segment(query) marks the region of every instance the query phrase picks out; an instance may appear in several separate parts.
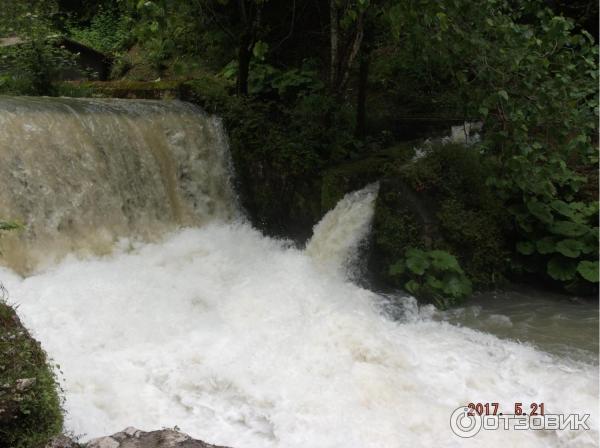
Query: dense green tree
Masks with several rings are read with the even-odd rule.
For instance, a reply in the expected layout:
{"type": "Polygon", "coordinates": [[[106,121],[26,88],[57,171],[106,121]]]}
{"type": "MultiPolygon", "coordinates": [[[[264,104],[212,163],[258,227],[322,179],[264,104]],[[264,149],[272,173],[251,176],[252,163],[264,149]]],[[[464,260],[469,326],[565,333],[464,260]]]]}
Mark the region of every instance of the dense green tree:
{"type": "Polygon", "coordinates": [[[0,48],[3,69],[0,73],[0,88],[10,91],[14,90],[34,94],[47,94],[52,92],[53,82],[61,71],[73,64],[73,57],[58,45],[58,32],[54,21],[59,10],[55,1],[30,0],[21,2],[6,2],[0,13],[0,35],[12,38],[12,44],[4,47],[0,48]]]}
{"type": "Polygon", "coordinates": [[[515,220],[515,229],[519,239],[516,248],[520,256],[514,256],[513,267],[527,271],[545,273],[551,278],[574,288],[585,281],[597,281],[597,275],[589,275],[589,265],[597,266],[598,210],[595,167],[598,161],[598,57],[594,39],[586,31],[576,32],[573,21],[554,14],[537,2],[524,2],[517,9],[507,1],[483,0],[469,3],[456,0],[447,2],[421,1],[418,5],[407,2],[393,8],[391,16],[399,39],[404,35],[403,43],[417,58],[413,60],[430,73],[442,73],[448,91],[453,93],[455,106],[468,119],[484,121],[485,131],[482,147],[497,163],[497,173],[488,180],[503,198],[515,220]]]}

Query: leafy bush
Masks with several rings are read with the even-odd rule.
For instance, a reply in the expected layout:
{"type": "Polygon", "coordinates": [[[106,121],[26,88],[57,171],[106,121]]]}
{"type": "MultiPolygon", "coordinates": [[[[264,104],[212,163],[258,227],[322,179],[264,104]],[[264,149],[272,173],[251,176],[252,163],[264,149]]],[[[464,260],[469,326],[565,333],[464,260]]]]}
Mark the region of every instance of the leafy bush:
{"type": "Polygon", "coordinates": [[[40,38],[32,39],[21,44],[0,49],[0,56],[6,72],[0,79],[0,92],[14,94],[47,95],[54,93],[55,84],[63,70],[74,66],[74,60],[72,55],[58,46],[55,38],[40,38]]]}
{"type": "Polygon", "coordinates": [[[223,76],[206,76],[199,79],[183,83],[183,97],[201,105],[205,110],[223,117],[228,131],[232,156],[235,165],[242,203],[250,213],[258,227],[272,234],[303,238],[307,236],[315,223],[320,217],[320,185],[322,169],[335,158],[342,159],[349,157],[355,146],[347,110],[337,107],[333,99],[322,92],[302,91],[296,93],[293,100],[286,104],[266,98],[230,96],[232,84],[223,76]]]}
{"type": "Polygon", "coordinates": [[[0,12],[0,34],[6,33],[21,41],[11,46],[0,47],[0,70],[4,73],[0,73],[0,93],[37,95],[52,94],[54,90],[54,84],[63,70],[74,67],[74,56],[58,45],[59,37],[51,19],[52,15],[55,10],[54,2],[50,1],[31,6],[17,2],[11,3],[9,10],[0,12]]]}
{"type": "Polygon", "coordinates": [[[432,300],[439,307],[444,309],[461,301],[472,293],[472,285],[454,256],[445,251],[439,250],[426,251],[410,247],[405,254],[405,258],[390,266],[389,271],[390,275],[399,277],[404,281],[404,285],[408,292],[417,296],[432,300]]]}
{"type": "Polygon", "coordinates": [[[496,168],[489,176],[488,183],[502,200],[513,219],[516,244],[511,262],[515,271],[535,273],[568,289],[592,288],[598,276],[590,275],[590,268],[598,259],[597,235],[598,91],[598,48],[591,36],[584,31],[578,32],[572,20],[555,15],[540,2],[532,1],[517,7],[505,1],[478,0],[475,7],[469,2],[425,2],[417,9],[406,3],[394,6],[398,34],[405,32],[401,25],[410,24],[404,45],[408,53],[416,56],[425,73],[440,73],[447,92],[454,92],[453,102],[464,116],[484,121],[482,149],[496,168]]]}
{"type": "Polygon", "coordinates": [[[131,21],[128,16],[122,14],[120,10],[114,7],[104,7],[100,6],[98,11],[91,19],[89,26],[84,26],[71,22],[67,26],[67,31],[73,39],[106,54],[112,54],[121,51],[130,38],[131,21]]]}
{"type": "Polygon", "coordinates": [[[204,10],[203,5],[199,2],[163,0],[142,1],[134,0],[126,0],[121,3],[124,7],[124,14],[131,19],[130,37],[142,47],[145,61],[150,63],[159,72],[166,69],[171,59],[175,59],[180,56],[194,56],[198,59],[224,51],[231,57],[231,52],[223,50],[224,43],[220,30],[216,31],[214,26],[213,17],[204,10]]]}
{"type": "MultiPolygon", "coordinates": [[[[284,70],[259,61],[253,61],[250,68],[249,85],[249,94],[256,96],[274,98],[290,101],[295,99],[299,96],[323,91],[324,83],[320,80],[316,71],[306,67],[284,70]]],[[[221,73],[226,79],[233,80],[237,77],[237,63],[234,61],[226,66],[221,73]]]]}
{"type": "Polygon", "coordinates": [[[400,170],[400,176],[407,181],[414,191],[423,196],[422,200],[435,204],[434,211],[440,238],[433,246],[443,248],[457,256],[469,277],[477,288],[489,288],[501,283],[507,275],[511,240],[510,235],[511,225],[502,201],[486,183],[486,179],[498,170],[495,160],[481,153],[478,148],[453,144],[433,145],[428,149],[423,157],[403,166],[400,170]]]}
{"type": "Polygon", "coordinates": [[[226,118],[229,117],[230,121],[234,121],[234,117],[241,107],[241,100],[229,94],[229,90],[232,85],[222,78],[213,76],[198,77],[193,80],[182,83],[183,94],[183,98],[193,102],[201,106],[207,112],[220,115],[226,118]]]}
{"type": "MultiPolygon", "coordinates": [[[[541,13],[540,26],[535,30],[516,26],[515,34],[525,41],[518,45],[507,41],[508,57],[516,58],[517,63],[502,59],[499,64],[515,75],[506,78],[504,87],[482,99],[480,111],[487,120],[486,150],[498,159],[500,171],[488,181],[507,202],[509,211],[514,218],[519,239],[516,248],[521,257],[513,257],[515,270],[544,274],[572,291],[591,287],[590,283],[598,283],[598,274],[591,275],[589,267],[598,265],[597,129],[598,93],[598,70],[597,49],[589,35],[573,33],[573,23],[564,18],[541,13]]],[[[486,74],[487,82],[492,83],[491,74],[486,74]]]]}
{"type": "Polygon", "coordinates": [[[572,289],[582,282],[598,283],[598,234],[597,221],[598,203],[567,202],[556,199],[547,204],[534,198],[526,203],[526,212],[523,207],[513,206],[511,212],[516,216],[521,232],[528,237],[518,242],[516,246],[517,250],[524,258],[522,269],[530,271],[545,270],[552,279],[565,283],[572,289]]]}

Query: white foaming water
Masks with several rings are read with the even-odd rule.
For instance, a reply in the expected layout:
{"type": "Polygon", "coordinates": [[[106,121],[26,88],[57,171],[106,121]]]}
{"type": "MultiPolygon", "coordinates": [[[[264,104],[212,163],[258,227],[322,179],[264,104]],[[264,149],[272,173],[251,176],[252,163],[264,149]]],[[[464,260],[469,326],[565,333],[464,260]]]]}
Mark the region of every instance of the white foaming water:
{"type": "Polygon", "coordinates": [[[131,425],[147,430],[178,425],[183,431],[207,441],[239,448],[291,447],[456,447],[460,446],[513,447],[589,447],[597,445],[598,367],[550,356],[531,347],[434,320],[417,311],[400,323],[387,318],[381,313],[383,298],[323,269],[306,253],[265,237],[246,224],[211,223],[201,228],[178,231],[159,243],[133,245],[109,256],[84,260],[68,258],[55,267],[24,279],[5,268],[0,274],[24,320],[64,372],[68,428],[88,438],[112,433],[131,425]],[[505,410],[515,403],[545,402],[547,413],[570,412],[591,413],[591,431],[482,431],[473,439],[458,439],[449,428],[449,416],[456,407],[469,402],[498,402],[505,410]]]}
{"type": "Polygon", "coordinates": [[[125,240],[109,255],[83,259],[73,255],[26,278],[7,268],[0,268],[0,276],[25,323],[63,370],[68,429],[87,438],[110,434],[129,426],[150,430],[176,425],[194,437],[236,448],[374,448],[482,446],[491,447],[597,447],[598,366],[547,354],[531,347],[434,319],[430,308],[419,309],[411,299],[401,321],[385,317],[385,298],[351,283],[345,273],[369,229],[376,193],[374,186],[348,196],[315,227],[315,234],[304,252],[263,236],[245,223],[226,221],[236,210],[226,167],[226,143],[218,123],[191,105],[175,103],[4,98],[1,104],[0,154],[6,174],[0,204],[14,216],[30,223],[22,241],[52,253],[54,239],[64,239],[64,248],[88,246],[98,227],[109,229],[108,243],[116,236],[142,235],[158,223],[157,240],[166,226],[207,224],[165,235],[159,242],[142,243],[125,240]],[[517,403],[545,402],[546,413],[572,412],[592,414],[590,431],[483,431],[472,439],[459,439],[448,426],[453,410],[470,402],[498,402],[506,413],[517,403]],[[84,195],[73,197],[85,185],[84,195]]]}

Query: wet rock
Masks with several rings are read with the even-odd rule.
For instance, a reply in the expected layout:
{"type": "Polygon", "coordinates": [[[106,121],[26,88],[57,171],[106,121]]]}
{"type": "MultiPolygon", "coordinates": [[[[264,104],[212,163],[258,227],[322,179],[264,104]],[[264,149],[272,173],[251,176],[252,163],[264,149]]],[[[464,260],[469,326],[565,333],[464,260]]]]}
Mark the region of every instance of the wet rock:
{"type": "MultiPolygon", "coordinates": [[[[181,432],[171,429],[167,429],[149,432],[144,432],[132,427],[129,427],[122,431],[114,434],[110,436],[94,439],[83,446],[86,448],[226,448],[206,443],[202,441],[193,439],[189,436],[181,432]]],[[[54,448],[63,448],[61,447],[51,447],[54,448]]],[[[67,446],[64,448],[71,448],[67,446]]]]}
{"type": "Polygon", "coordinates": [[[21,379],[16,380],[16,389],[19,391],[24,391],[28,389],[34,385],[36,381],[36,378],[25,378],[21,379]]]}
{"type": "Polygon", "coordinates": [[[80,445],[70,438],[64,435],[61,435],[54,438],[47,444],[45,448],[80,448],[80,445]]]}

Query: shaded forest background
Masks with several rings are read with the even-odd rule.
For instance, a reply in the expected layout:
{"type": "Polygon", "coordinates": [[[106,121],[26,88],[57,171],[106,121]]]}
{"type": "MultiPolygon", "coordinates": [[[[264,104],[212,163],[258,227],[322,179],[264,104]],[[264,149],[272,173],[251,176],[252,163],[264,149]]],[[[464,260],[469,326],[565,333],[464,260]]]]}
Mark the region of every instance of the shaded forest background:
{"type": "Polygon", "coordinates": [[[256,225],[271,235],[306,238],[312,225],[347,191],[369,180],[383,179],[375,225],[376,270],[385,281],[433,299],[442,306],[459,301],[476,288],[492,287],[507,278],[534,278],[572,292],[596,292],[598,281],[598,52],[598,3],[593,1],[425,0],[185,0],[107,0],[3,1],[0,29],[4,44],[0,49],[0,92],[7,94],[50,95],[94,95],[99,87],[93,82],[68,82],[84,52],[93,50],[107,67],[106,72],[87,70],[74,77],[88,79],[108,78],[112,90],[176,88],[182,96],[225,118],[244,202],[256,225]],[[463,122],[480,122],[480,138],[473,146],[428,144],[424,158],[414,152],[424,139],[463,122]],[[433,230],[428,228],[427,215],[404,206],[413,196],[431,206],[433,230]]]}

